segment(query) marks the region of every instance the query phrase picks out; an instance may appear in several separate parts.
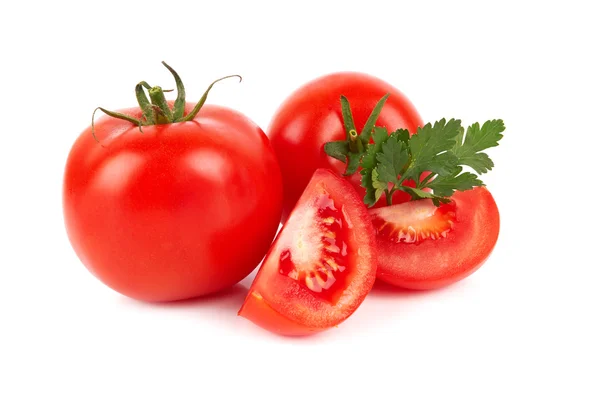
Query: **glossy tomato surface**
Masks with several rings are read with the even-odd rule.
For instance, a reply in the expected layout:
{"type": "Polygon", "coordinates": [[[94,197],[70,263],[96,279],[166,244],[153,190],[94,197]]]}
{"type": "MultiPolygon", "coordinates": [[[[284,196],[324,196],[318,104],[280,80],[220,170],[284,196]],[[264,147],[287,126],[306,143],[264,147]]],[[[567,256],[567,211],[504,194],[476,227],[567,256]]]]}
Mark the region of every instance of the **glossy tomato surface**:
{"type": "Polygon", "coordinates": [[[376,271],[375,236],[366,208],[350,184],[331,171],[319,169],[314,175],[268,253],[251,288],[248,296],[239,314],[266,329],[282,335],[307,335],[338,325],[352,314],[362,302],[374,284],[376,271]]]}
{"type": "Polygon", "coordinates": [[[437,208],[427,199],[370,210],[373,224],[377,233],[378,263],[377,278],[396,286],[411,289],[434,289],[449,285],[466,277],[479,268],[492,252],[499,235],[500,220],[497,206],[490,192],[484,186],[463,192],[456,192],[452,197],[452,203],[437,208]]]}
{"type": "MultiPolygon", "coordinates": [[[[171,301],[203,295],[229,287],[247,276],[261,260],[268,248],[279,224],[282,201],[281,177],[275,156],[266,137],[259,127],[240,113],[224,107],[205,105],[193,121],[143,127],[143,133],[129,122],[104,116],[96,122],[95,132],[100,144],[95,141],[89,128],[83,132],[72,147],[65,169],[63,192],[64,218],[69,239],[81,261],[91,272],[112,289],[132,298],[149,301],[171,301]]],[[[140,114],[139,108],[121,111],[137,118],[140,114]]],[[[193,104],[186,104],[186,113],[193,109],[193,104]]]]}
{"type": "MultiPolygon", "coordinates": [[[[346,139],[341,110],[340,96],[345,95],[350,103],[356,127],[359,133],[377,103],[386,93],[390,94],[377,121],[376,126],[385,126],[391,131],[400,128],[406,128],[413,134],[422,121],[415,108],[405,95],[391,85],[370,75],[353,72],[341,72],[320,77],[304,85],[291,94],[280,107],[273,118],[267,131],[280,164],[284,185],[283,221],[285,220],[317,168],[329,168],[342,175],[345,169],[345,163],[328,156],[324,151],[324,143],[346,139]]],[[[366,192],[360,185],[360,174],[356,173],[348,178],[362,198],[366,192]]],[[[403,192],[396,191],[394,200],[409,200],[403,192]]]]}

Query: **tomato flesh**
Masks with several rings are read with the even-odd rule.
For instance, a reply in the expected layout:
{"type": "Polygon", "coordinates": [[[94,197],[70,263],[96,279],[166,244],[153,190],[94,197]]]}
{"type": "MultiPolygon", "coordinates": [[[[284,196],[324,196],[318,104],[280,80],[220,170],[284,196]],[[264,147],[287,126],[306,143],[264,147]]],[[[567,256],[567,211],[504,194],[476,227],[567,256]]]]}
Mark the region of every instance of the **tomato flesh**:
{"type": "Polygon", "coordinates": [[[374,209],[370,211],[373,224],[379,237],[386,238],[395,243],[419,243],[425,240],[435,240],[446,237],[452,229],[455,222],[456,212],[456,204],[454,201],[437,207],[429,200],[420,200],[407,203],[374,209]]]}
{"type": "Polygon", "coordinates": [[[269,251],[250,290],[249,294],[239,314],[249,319],[258,325],[274,332],[286,335],[305,335],[337,325],[350,316],[359,305],[370,290],[375,280],[376,264],[373,229],[366,209],[347,181],[327,170],[319,169],[315,173],[305,191],[269,251]]]}
{"type": "Polygon", "coordinates": [[[346,266],[348,261],[347,254],[347,222],[340,210],[329,195],[323,194],[318,197],[315,206],[316,213],[303,216],[309,219],[311,224],[308,231],[296,231],[290,248],[282,251],[279,263],[279,272],[284,275],[296,280],[317,295],[331,303],[335,303],[344,289],[348,273],[346,266]]]}
{"type": "Polygon", "coordinates": [[[423,200],[369,210],[377,235],[378,259],[377,278],[396,286],[409,289],[434,289],[449,285],[466,277],[479,268],[492,252],[499,234],[499,211],[491,194],[484,186],[463,192],[456,192],[452,197],[452,202],[437,208],[428,200],[423,200]]]}

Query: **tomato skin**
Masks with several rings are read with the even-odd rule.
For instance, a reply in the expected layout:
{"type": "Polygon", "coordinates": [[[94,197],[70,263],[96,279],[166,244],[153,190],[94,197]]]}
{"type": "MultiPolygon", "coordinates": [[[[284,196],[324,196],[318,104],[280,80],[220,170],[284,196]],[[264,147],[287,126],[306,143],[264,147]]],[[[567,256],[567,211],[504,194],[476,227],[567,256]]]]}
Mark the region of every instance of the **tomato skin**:
{"type": "MultiPolygon", "coordinates": [[[[252,285],[248,296],[238,314],[266,329],[278,334],[296,336],[312,334],[338,325],[349,317],[357,309],[373,286],[376,276],[375,234],[366,208],[349,183],[330,170],[318,169],[298,202],[296,207],[273,243],[252,285]],[[304,229],[296,224],[295,213],[309,204],[322,192],[329,193],[337,204],[343,205],[343,213],[349,228],[348,241],[347,268],[350,276],[337,301],[332,304],[312,292],[296,280],[282,274],[280,267],[280,256],[287,245],[285,244],[289,233],[304,229]]],[[[309,254],[317,249],[304,247],[309,254]]]]}
{"type": "MultiPolygon", "coordinates": [[[[390,95],[377,121],[377,126],[384,126],[391,130],[406,128],[413,134],[423,121],[412,104],[398,89],[383,81],[367,74],[352,72],[341,72],[324,76],[309,82],[292,93],[280,107],[273,118],[267,131],[280,165],[284,184],[284,201],[282,222],[286,219],[314,172],[318,168],[329,168],[341,175],[345,170],[345,164],[327,155],[323,149],[324,144],[331,141],[345,140],[346,136],[341,111],[340,96],[344,94],[349,100],[357,130],[360,132],[376,104],[386,93],[390,95]]],[[[360,197],[364,197],[365,191],[360,185],[360,174],[356,173],[347,178],[358,192],[360,197]]],[[[393,196],[396,201],[405,201],[409,199],[407,195],[399,191],[393,196]]]]}
{"type": "Polygon", "coordinates": [[[285,336],[305,336],[323,331],[327,327],[310,327],[294,321],[280,313],[270,306],[258,292],[251,291],[248,296],[238,314],[251,321],[262,328],[277,334],[285,336]]]}
{"type": "Polygon", "coordinates": [[[377,275],[378,279],[402,288],[421,290],[441,288],[463,279],[477,270],[489,256],[495,246],[499,235],[500,221],[498,208],[490,192],[483,186],[468,191],[455,193],[451,199],[456,202],[456,222],[446,238],[435,240],[426,240],[417,244],[395,243],[381,235],[377,235],[378,253],[378,266],[377,275]]]}
{"type": "MultiPolygon", "coordinates": [[[[63,207],[66,229],[73,248],[85,266],[106,285],[127,296],[144,301],[172,301],[204,295],[232,286],[250,273],[260,261],[268,248],[278,226],[282,201],[281,177],[275,156],[263,131],[242,114],[224,107],[205,105],[193,121],[173,124],[143,127],[143,133],[129,122],[107,117],[100,118],[96,123],[96,135],[102,145],[94,141],[90,127],[82,133],[73,145],[66,164],[63,188],[63,207]]],[[[140,109],[128,109],[120,111],[139,118],[140,109]]],[[[193,109],[193,104],[186,104],[186,113],[193,109]]]]}

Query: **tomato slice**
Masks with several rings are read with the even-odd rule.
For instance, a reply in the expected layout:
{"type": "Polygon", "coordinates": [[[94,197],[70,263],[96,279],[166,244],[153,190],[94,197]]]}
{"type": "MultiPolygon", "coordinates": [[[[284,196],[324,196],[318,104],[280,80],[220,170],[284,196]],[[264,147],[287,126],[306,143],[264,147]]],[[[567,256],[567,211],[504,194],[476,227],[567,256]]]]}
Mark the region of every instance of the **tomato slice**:
{"type": "Polygon", "coordinates": [[[442,287],[458,281],[468,276],[480,267],[488,257],[496,244],[499,233],[499,214],[497,206],[490,192],[484,186],[467,191],[454,193],[451,203],[437,207],[429,200],[422,200],[369,210],[377,234],[378,256],[377,278],[396,286],[411,289],[433,289],[442,287]]]}
{"type": "Polygon", "coordinates": [[[269,250],[239,314],[266,329],[284,335],[307,335],[338,325],[352,314],[362,302],[374,284],[376,273],[375,238],[373,228],[367,210],[350,183],[326,169],[317,169],[287,221],[269,250]]]}

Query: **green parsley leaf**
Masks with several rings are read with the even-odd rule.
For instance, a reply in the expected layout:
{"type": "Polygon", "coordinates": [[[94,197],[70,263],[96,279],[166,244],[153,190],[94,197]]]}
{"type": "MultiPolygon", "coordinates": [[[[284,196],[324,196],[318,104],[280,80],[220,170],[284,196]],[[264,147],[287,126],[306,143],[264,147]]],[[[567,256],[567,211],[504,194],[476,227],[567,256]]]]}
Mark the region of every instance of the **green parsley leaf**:
{"type": "Polygon", "coordinates": [[[451,119],[447,122],[444,118],[433,125],[429,123],[423,127],[418,129],[416,134],[410,137],[408,142],[411,155],[411,159],[403,177],[405,179],[411,179],[418,183],[423,172],[430,171],[441,175],[445,175],[450,173],[456,165],[456,157],[449,152],[456,143],[456,138],[461,129],[460,120],[451,119]]]}
{"type": "MultiPolygon", "coordinates": [[[[384,127],[375,127],[373,134],[373,143],[368,145],[360,164],[362,177],[361,182],[362,186],[367,190],[363,201],[370,206],[374,205],[379,199],[381,196],[382,192],[378,191],[382,185],[380,184],[376,169],[378,161],[377,160],[377,156],[382,150],[383,143],[388,139],[388,130],[384,127]]],[[[383,189],[387,189],[386,185],[383,189]]]]}
{"type": "Polygon", "coordinates": [[[388,132],[387,128],[383,127],[375,127],[373,134],[373,144],[367,145],[366,151],[364,155],[360,166],[364,169],[372,169],[376,167],[377,161],[377,154],[382,151],[382,146],[384,142],[388,137],[388,132]]]}
{"type": "Polygon", "coordinates": [[[377,154],[377,165],[376,170],[381,181],[390,182],[395,185],[400,184],[399,177],[408,160],[409,156],[406,146],[403,142],[398,140],[396,136],[390,136],[387,140],[382,143],[381,152],[377,154]]]}
{"type": "Polygon", "coordinates": [[[471,189],[478,186],[482,186],[483,182],[473,173],[467,172],[459,173],[463,169],[459,167],[457,169],[457,173],[445,176],[439,176],[431,181],[427,186],[434,191],[436,195],[444,197],[450,197],[456,190],[463,191],[471,189]]]}
{"type": "Polygon", "coordinates": [[[397,130],[391,133],[390,136],[394,136],[395,137],[400,141],[401,141],[406,144],[407,148],[409,143],[410,133],[407,129],[397,129],[397,130]]]}
{"type": "Polygon", "coordinates": [[[372,174],[373,187],[375,190],[374,195],[374,199],[373,204],[377,202],[384,192],[384,191],[388,189],[388,184],[380,179],[377,169],[373,169],[371,176],[372,174]]]}
{"type": "Polygon", "coordinates": [[[376,197],[377,189],[374,184],[373,177],[373,172],[377,171],[372,169],[366,170],[362,169],[361,172],[362,177],[361,180],[361,185],[366,191],[365,195],[363,199],[364,203],[369,207],[373,206],[377,202],[380,197],[376,197]],[[365,171],[369,171],[371,173],[365,173],[365,171]]]}
{"type": "Polygon", "coordinates": [[[487,154],[481,152],[489,148],[497,146],[499,141],[504,136],[500,133],[506,129],[502,120],[492,120],[486,122],[480,127],[479,123],[472,124],[467,130],[466,136],[464,136],[464,130],[462,130],[452,150],[458,159],[458,164],[469,166],[479,174],[484,174],[493,168],[494,164],[487,154]]]}
{"type": "Polygon", "coordinates": [[[368,206],[373,206],[385,192],[389,203],[394,191],[401,190],[409,194],[413,200],[430,199],[437,207],[442,203],[447,203],[454,192],[467,190],[484,185],[477,175],[489,171],[493,166],[491,159],[481,151],[497,145],[505,128],[501,120],[488,121],[481,126],[476,123],[470,126],[465,134],[459,120],[452,119],[448,121],[443,119],[433,124],[428,124],[418,130],[413,136],[409,136],[409,132],[402,129],[394,131],[388,137],[386,128],[374,128],[373,143],[368,144],[361,162],[362,185],[366,190],[364,201],[368,206]],[[403,184],[408,180],[412,180],[417,184],[414,188],[403,184]],[[476,173],[464,172],[462,166],[471,167],[476,173]]]}

